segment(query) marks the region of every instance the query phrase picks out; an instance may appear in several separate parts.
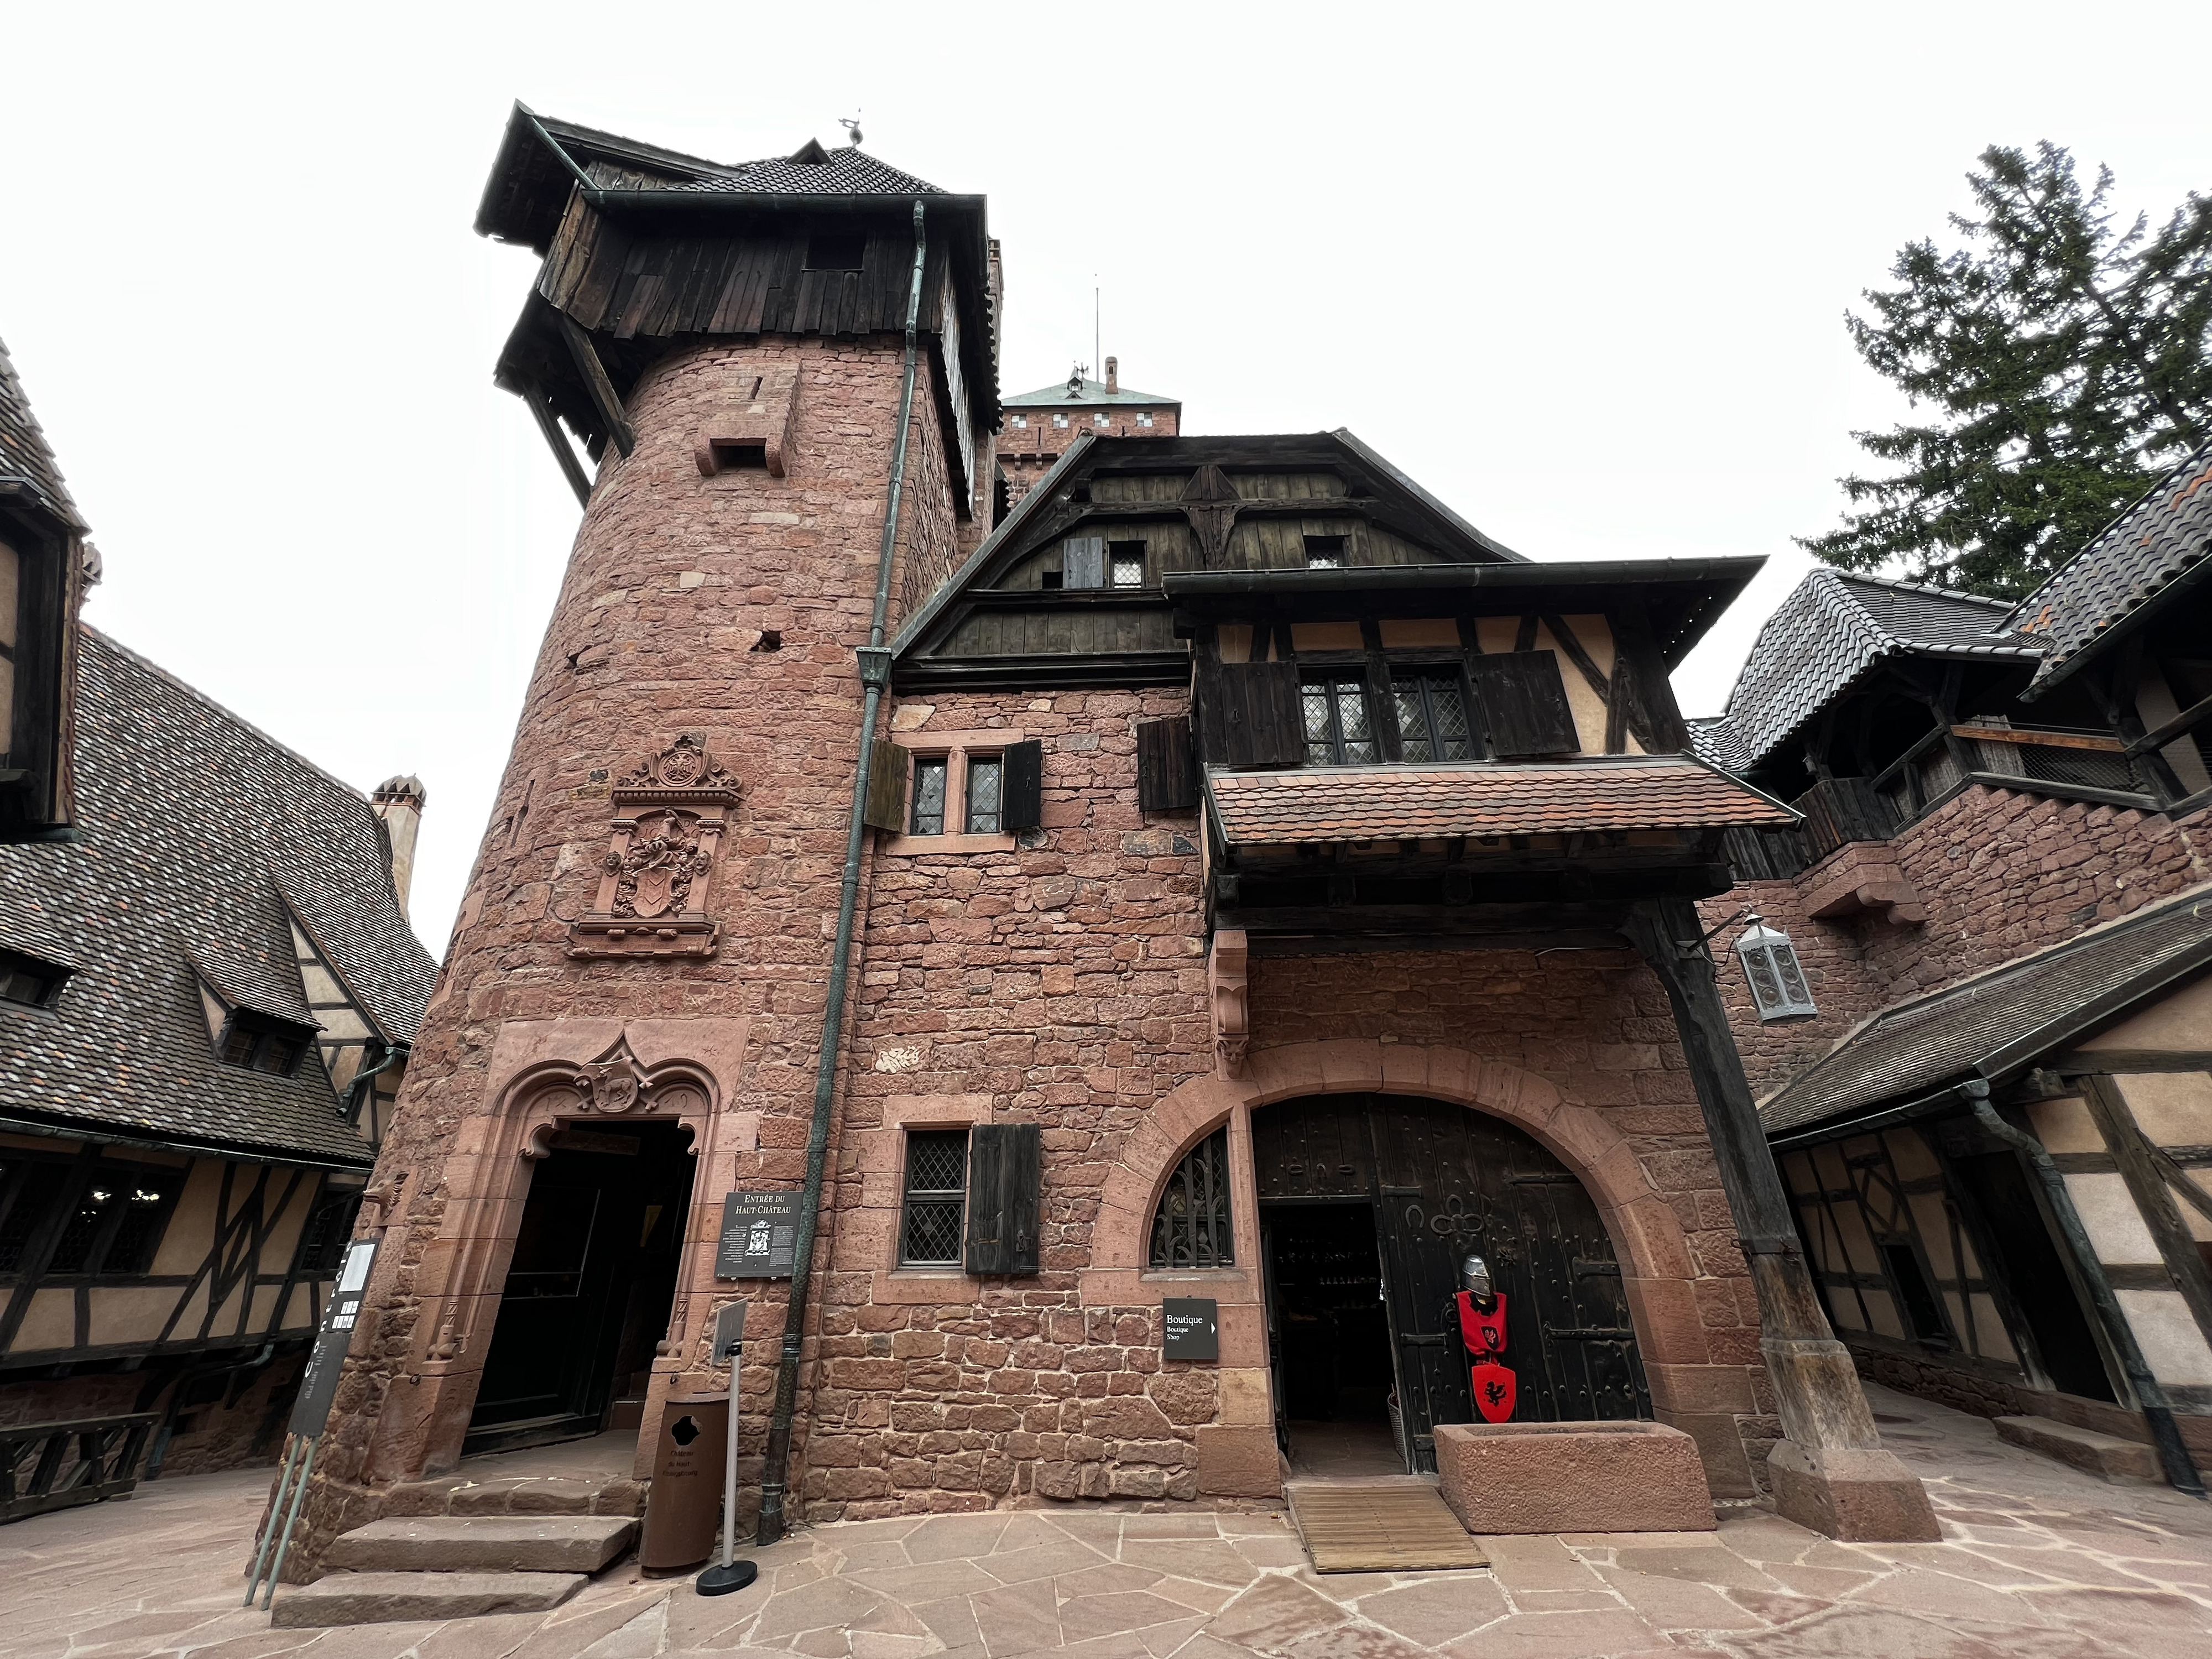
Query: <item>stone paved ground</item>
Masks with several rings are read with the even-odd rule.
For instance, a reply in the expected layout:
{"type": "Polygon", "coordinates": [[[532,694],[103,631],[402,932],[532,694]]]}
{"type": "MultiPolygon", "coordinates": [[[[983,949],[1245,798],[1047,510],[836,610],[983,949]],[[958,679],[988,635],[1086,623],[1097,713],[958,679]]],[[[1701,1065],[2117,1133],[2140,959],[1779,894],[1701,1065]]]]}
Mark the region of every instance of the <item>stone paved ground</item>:
{"type": "Polygon", "coordinates": [[[1890,1444],[1930,1483],[1947,1534],[1940,1546],[1839,1546],[1764,1515],[1729,1522],[1715,1534],[1601,1534],[1488,1540],[1492,1572],[1316,1577],[1282,1517],[1058,1510],[854,1523],[816,1528],[758,1553],[763,1583],[720,1600],[618,1568],[554,1614],[315,1632],[270,1630],[265,1615],[238,1610],[243,1562],[269,1473],[252,1471],[157,1482],[132,1501],[37,1518],[0,1530],[0,1655],[10,1659],[643,1659],[705,1652],[811,1659],[998,1659],[1053,1653],[1099,1659],[1619,1659],[1637,1655],[1771,1659],[1845,1654],[1890,1659],[2202,1659],[2212,1653],[2212,1509],[2164,1489],[2107,1485],[1999,1442],[1987,1423],[1872,1389],[1890,1444]]]}

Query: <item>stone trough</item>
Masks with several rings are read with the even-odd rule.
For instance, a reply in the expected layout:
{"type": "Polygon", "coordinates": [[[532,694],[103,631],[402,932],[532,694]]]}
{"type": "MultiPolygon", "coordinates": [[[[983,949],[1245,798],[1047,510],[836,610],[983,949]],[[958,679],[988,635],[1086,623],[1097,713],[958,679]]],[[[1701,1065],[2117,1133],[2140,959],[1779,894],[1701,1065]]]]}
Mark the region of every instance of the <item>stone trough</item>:
{"type": "Polygon", "coordinates": [[[1549,1423],[1439,1425],[1434,1431],[1441,1494],[1468,1533],[1479,1534],[1712,1530],[1717,1523],[1695,1441],[1682,1431],[1650,1421],[1571,1421],[1549,1423]]]}

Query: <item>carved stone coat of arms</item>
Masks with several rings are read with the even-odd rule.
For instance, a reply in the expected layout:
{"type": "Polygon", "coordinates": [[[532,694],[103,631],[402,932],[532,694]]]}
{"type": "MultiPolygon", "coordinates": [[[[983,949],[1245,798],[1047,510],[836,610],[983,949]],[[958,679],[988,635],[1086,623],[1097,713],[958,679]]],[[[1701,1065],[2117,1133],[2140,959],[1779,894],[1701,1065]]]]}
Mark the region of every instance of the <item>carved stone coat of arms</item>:
{"type": "Polygon", "coordinates": [[[592,910],[571,926],[570,957],[580,958],[644,956],[710,956],[717,945],[720,925],[707,912],[720,845],[738,799],[738,782],[709,755],[703,735],[687,732],[622,779],[610,792],[615,812],[611,844],[601,861],[601,881],[592,910]]]}

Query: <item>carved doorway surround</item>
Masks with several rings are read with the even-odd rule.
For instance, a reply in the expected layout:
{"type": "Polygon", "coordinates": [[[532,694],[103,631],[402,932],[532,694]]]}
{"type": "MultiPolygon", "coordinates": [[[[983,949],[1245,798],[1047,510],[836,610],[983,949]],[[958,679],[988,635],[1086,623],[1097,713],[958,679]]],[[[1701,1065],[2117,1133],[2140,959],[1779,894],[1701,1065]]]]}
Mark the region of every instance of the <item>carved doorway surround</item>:
{"type": "Polygon", "coordinates": [[[442,1173],[443,1214],[417,1276],[421,1307],[408,1373],[378,1434],[369,1474],[380,1484],[448,1471],[459,1459],[535,1164],[562,1129],[627,1122],[676,1122],[690,1131],[690,1152],[699,1159],[663,1361],[656,1362],[645,1422],[657,1423],[659,1398],[686,1346],[695,1290],[709,1285],[720,1196],[734,1183],[734,1158],[757,1147],[758,1113],[732,1111],[750,1021],[743,1018],[678,1019],[562,1019],[507,1022],[496,1036],[481,1108],[460,1125],[442,1173]]]}

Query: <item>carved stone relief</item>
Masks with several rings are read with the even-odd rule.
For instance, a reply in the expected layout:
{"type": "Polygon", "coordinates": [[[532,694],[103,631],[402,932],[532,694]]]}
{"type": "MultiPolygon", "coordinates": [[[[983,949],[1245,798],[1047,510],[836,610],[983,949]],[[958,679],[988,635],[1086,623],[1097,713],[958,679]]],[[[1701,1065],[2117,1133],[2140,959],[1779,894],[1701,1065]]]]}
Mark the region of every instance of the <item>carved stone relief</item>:
{"type": "Polygon", "coordinates": [[[1249,1040],[1248,993],[1249,936],[1243,929],[1217,929],[1208,964],[1209,991],[1220,1075],[1233,1079],[1244,1074],[1249,1040]]]}
{"type": "Polygon", "coordinates": [[[737,781],[710,757],[702,734],[686,733],[615,784],[609,795],[615,812],[611,844],[601,860],[601,880],[592,911],[571,926],[568,955],[574,958],[711,956],[718,942],[719,925],[706,915],[717,854],[740,792],[737,781]]]}

